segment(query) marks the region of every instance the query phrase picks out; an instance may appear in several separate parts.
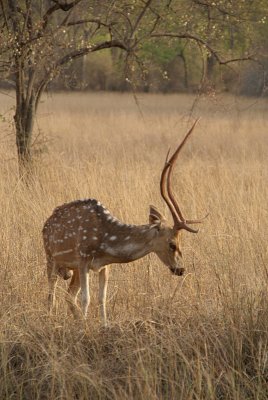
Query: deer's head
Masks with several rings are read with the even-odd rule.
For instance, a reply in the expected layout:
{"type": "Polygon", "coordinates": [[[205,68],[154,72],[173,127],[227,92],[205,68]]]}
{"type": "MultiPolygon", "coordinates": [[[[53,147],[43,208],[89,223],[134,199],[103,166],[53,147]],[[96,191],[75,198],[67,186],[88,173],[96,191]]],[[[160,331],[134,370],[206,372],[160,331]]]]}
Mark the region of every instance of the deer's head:
{"type": "Polygon", "coordinates": [[[169,209],[173,219],[173,226],[169,225],[164,217],[154,206],[150,206],[149,222],[156,225],[157,229],[157,237],[155,241],[155,246],[154,251],[163,263],[168,266],[172,273],[179,276],[183,275],[184,271],[182,260],[181,243],[181,235],[182,229],[192,233],[197,233],[198,229],[193,229],[188,225],[201,223],[203,219],[207,217],[207,214],[204,218],[197,220],[186,220],[183,216],[173,193],[171,185],[171,180],[172,170],[179,153],[189,137],[198,121],[197,119],[171,157],[169,157],[169,152],[168,152],[165,164],[161,174],[160,189],[161,194],[169,209]]]}

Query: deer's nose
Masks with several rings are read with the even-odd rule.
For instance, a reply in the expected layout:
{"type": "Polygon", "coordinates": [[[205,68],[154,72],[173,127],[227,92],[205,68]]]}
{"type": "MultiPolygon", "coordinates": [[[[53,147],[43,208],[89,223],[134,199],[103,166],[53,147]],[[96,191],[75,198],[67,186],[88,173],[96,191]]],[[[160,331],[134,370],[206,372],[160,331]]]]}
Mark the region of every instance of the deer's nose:
{"type": "Polygon", "coordinates": [[[174,274],[178,276],[182,276],[184,274],[185,270],[184,268],[177,268],[174,273],[174,274]]]}
{"type": "Polygon", "coordinates": [[[176,268],[177,267],[175,267],[170,268],[171,272],[175,275],[178,276],[182,276],[184,274],[185,270],[184,268],[176,268]]]}

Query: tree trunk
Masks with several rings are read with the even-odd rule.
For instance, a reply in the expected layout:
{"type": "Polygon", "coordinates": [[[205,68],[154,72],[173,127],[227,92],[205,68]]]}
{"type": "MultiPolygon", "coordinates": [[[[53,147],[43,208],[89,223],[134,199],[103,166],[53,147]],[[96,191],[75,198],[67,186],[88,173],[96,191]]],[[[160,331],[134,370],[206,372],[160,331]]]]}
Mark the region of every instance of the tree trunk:
{"type": "Polygon", "coordinates": [[[16,111],[14,117],[15,126],[16,134],[16,142],[19,166],[20,175],[25,175],[27,169],[29,172],[29,168],[31,159],[31,144],[34,121],[35,113],[35,95],[33,89],[30,88],[29,85],[25,87],[24,72],[24,67],[20,60],[17,64],[17,71],[15,80],[16,86],[16,111]],[[27,92],[27,95],[24,93],[27,92]]]}
{"type": "Polygon", "coordinates": [[[206,80],[210,82],[211,80],[212,82],[214,69],[215,64],[215,60],[214,56],[210,54],[210,55],[207,56],[206,61],[206,80]]]}
{"type": "Polygon", "coordinates": [[[33,129],[34,109],[34,105],[32,100],[28,106],[24,104],[20,107],[16,106],[16,112],[14,118],[15,122],[16,134],[16,143],[19,162],[23,164],[28,163],[31,159],[31,142],[33,129]]]}
{"type": "Polygon", "coordinates": [[[184,50],[180,50],[182,51],[177,55],[182,59],[183,64],[184,76],[184,88],[188,90],[189,86],[188,75],[188,70],[187,61],[185,55],[184,50]]]}

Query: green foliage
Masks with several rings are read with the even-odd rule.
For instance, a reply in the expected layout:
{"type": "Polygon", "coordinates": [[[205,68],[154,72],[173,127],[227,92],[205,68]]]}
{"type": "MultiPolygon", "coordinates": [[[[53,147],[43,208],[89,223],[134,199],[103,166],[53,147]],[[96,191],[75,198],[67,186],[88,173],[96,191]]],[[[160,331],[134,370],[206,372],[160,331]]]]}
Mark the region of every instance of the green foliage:
{"type": "MultiPolygon", "coordinates": [[[[12,17],[15,22],[12,29],[9,18],[9,7],[15,1],[9,0],[3,9],[1,35],[7,39],[0,44],[0,55],[6,62],[6,68],[12,77],[14,60],[17,55],[23,58],[26,75],[33,66],[36,70],[34,83],[38,89],[39,82],[50,82],[64,70],[65,82],[70,71],[69,80],[73,79],[72,62],[75,58],[91,52],[94,47],[111,40],[116,40],[125,48],[129,68],[125,68],[122,53],[109,50],[113,64],[122,71],[118,74],[118,87],[122,87],[122,77],[126,69],[129,78],[133,71],[137,77],[145,76],[148,69],[165,70],[180,57],[184,58],[184,68],[189,68],[189,83],[194,82],[205,74],[207,59],[212,56],[218,61],[223,62],[233,59],[247,57],[250,53],[256,58],[258,49],[265,46],[265,38],[268,33],[268,25],[267,21],[268,9],[267,1],[263,0],[250,1],[246,0],[174,0],[170,2],[161,2],[154,0],[146,2],[140,0],[93,2],[89,0],[79,1],[66,19],[65,8],[52,12],[51,2],[37,1],[32,6],[30,2],[20,2],[16,15],[12,17]],[[25,28],[27,11],[31,18],[31,27],[25,28]],[[197,67],[191,68],[192,62],[197,67]],[[170,37],[165,34],[175,35],[170,37]]],[[[100,56],[100,62],[91,63],[95,76],[97,73],[94,68],[106,69],[104,58],[100,56]]],[[[79,60],[74,67],[76,71],[79,60]]],[[[7,74],[2,74],[4,80],[7,74]]]]}
{"type": "Polygon", "coordinates": [[[141,57],[145,60],[147,60],[157,64],[164,67],[165,66],[176,58],[183,48],[180,42],[173,40],[168,43],[164,42],[160,42],[156,40],[151,40],[153,41],[148,41],[144,43],[140,52],[141,57]]]}

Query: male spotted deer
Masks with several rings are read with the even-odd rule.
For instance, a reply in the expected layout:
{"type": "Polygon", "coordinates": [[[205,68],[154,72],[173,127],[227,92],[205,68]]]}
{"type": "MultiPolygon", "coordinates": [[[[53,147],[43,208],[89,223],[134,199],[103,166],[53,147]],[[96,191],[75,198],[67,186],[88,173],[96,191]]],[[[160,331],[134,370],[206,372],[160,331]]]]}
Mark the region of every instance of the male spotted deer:
{"type": "Polygon", "coordinates": [[[73,313],[77,315],[78,309],[76,305],[78,294],[81,288],[82,295],[81,304],[84,317],[86,316],[90,301],[89,284],[89,271],[92,270],[99,273],[99,298],[103,322],[106,326],[106,298],[108,279],[108,272],[107,265],[115,263],[127,263],[138,259],[152,252],[156,254],[164,264],[168,266],[172,273],[179,276],[183,275],[182,256],[180,246],[180,234],[183,229],[194,234],[198,231],[188,225],[199,223],[203,220],[186,220],[182,214],[171,187],[171,175],[176,160],[182,148],[193,131],[198,120],[197,119],[171,157],[167,158],[161,174],[160,185],[160,192],[170,211],[173,218],[173,226],[169,226],[166,220],[154,206],[150,206],[149,224],[141,225],[132,225],[126,224],[113,217],[110,213],[99,201],[92,199],[74,201],[57,207],[45,223],[43,230],[44,245],[47,261],[47,270],[49,286],[49,309],[53,307],[58,276],[71,280],[66,298],[73,313]]]}

